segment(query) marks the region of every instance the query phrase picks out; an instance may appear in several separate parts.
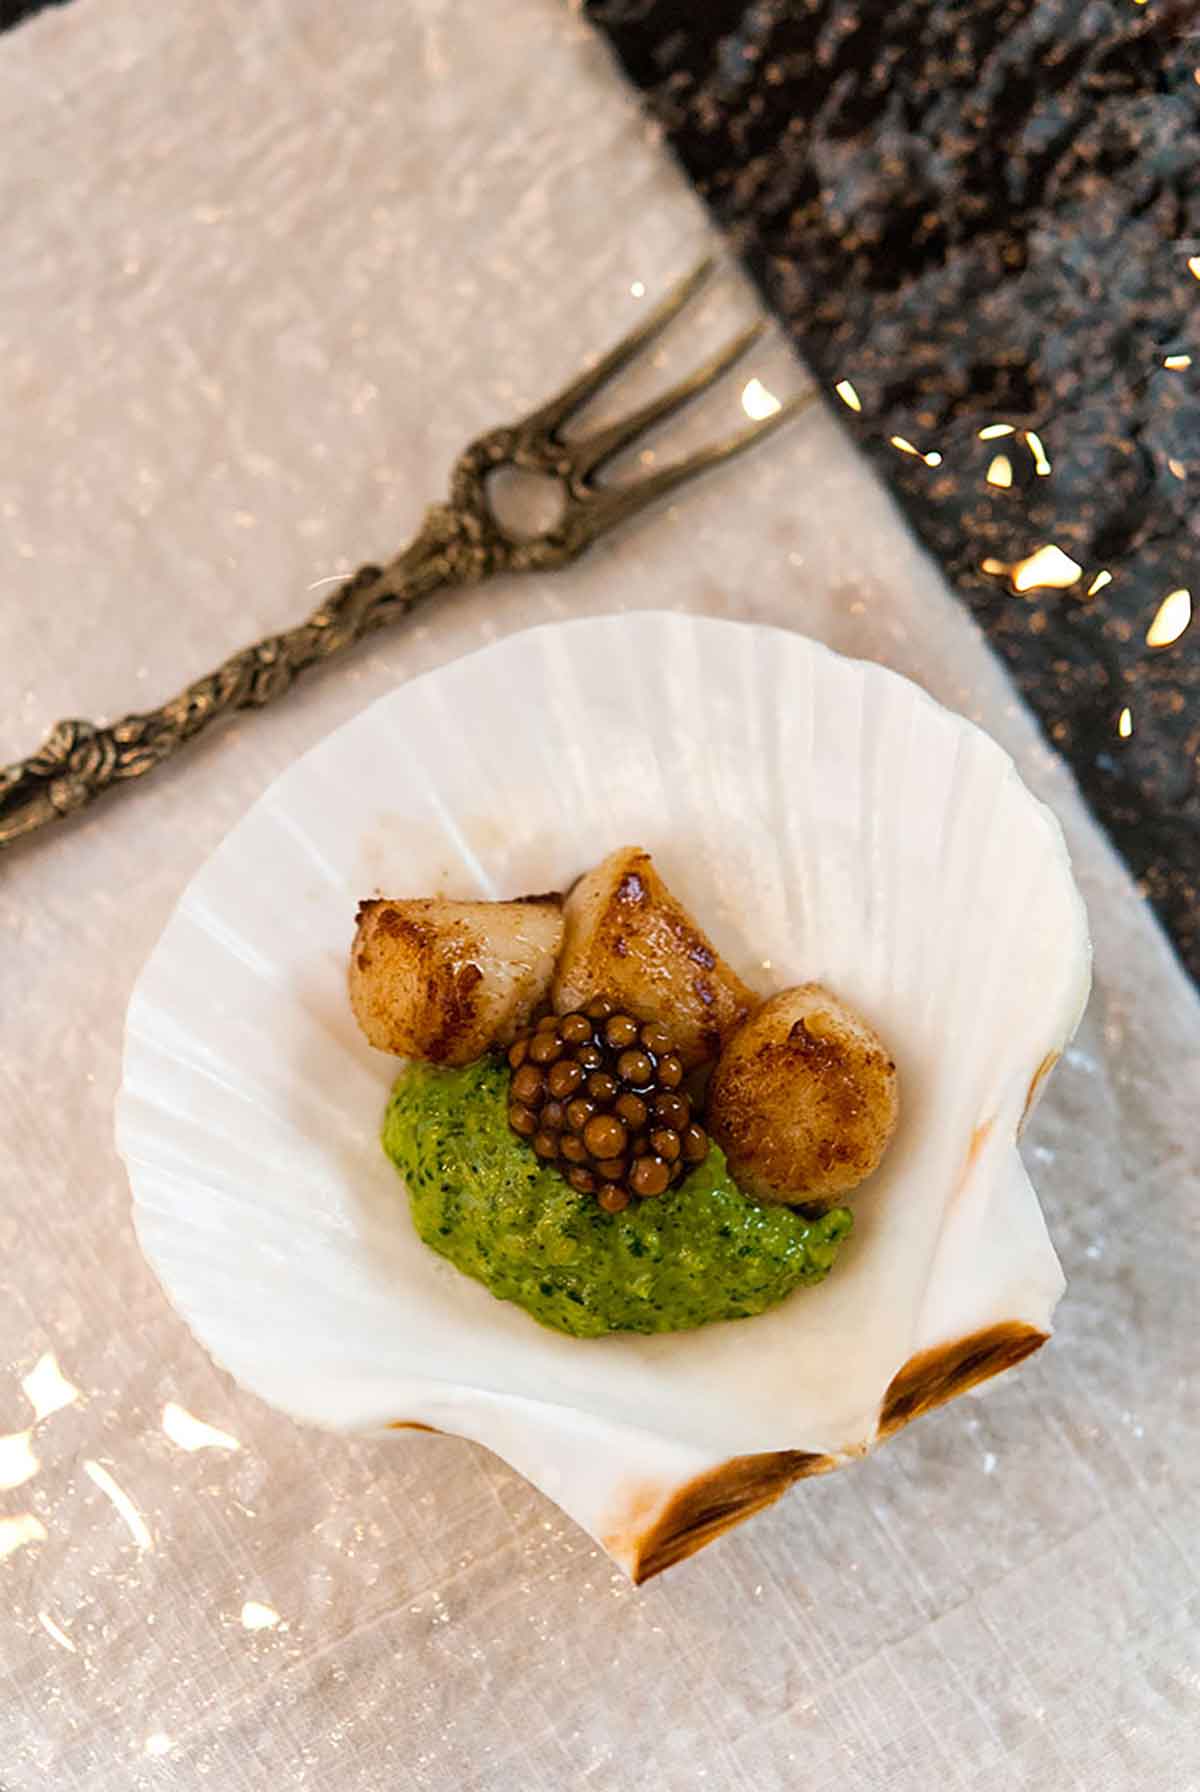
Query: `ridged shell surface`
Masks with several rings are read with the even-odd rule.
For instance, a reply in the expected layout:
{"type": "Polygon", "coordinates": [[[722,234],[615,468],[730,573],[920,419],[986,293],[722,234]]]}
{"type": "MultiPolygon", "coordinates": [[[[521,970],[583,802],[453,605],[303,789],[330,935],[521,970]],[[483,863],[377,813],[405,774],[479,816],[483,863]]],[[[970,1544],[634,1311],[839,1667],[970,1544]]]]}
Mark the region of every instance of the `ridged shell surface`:
{"type": "Polygon", "coordinates": [[[1015,1143],[1026,1104],[1079,1021],[1089,984],[1088,930],[1059,827],[993,741],[897,675],[783,631],[672,614],[633,614],[555,625],[515,636],[394,690],[298,760],[244,817],[189,886],[141,976],[130,1005],[118,1124],[141,1244],[173,1303],[214,1357],[255,1393],[298,1418],[347,1431],[416,1422],[478,1438],[508,1457],[635,1568],[610,1519],[632,1488],[670,1489],[731,1458],[788,1450],[841,1461],[875,1442],[887,1391],[913,1357],[1006,1324],[1046,1333],[1063,1280],[1015,1143]],[[378,1144],[383,1108],[397,1065],[361,1040],[347,1004],[346,965],[358,899],[371,895],[509,896],[562,887],[621,844],[642,844],[736,970],[762,993],[812,979],[826,983],[877,1027],[899,1064],[903,1117],[881,1171],[852,1199],[857,1229],[830,1279],[758,1318],[671,1336],[574,1340],[545,1330],[434,1255],[414,1235],[402,1185],[378,1144]]]}

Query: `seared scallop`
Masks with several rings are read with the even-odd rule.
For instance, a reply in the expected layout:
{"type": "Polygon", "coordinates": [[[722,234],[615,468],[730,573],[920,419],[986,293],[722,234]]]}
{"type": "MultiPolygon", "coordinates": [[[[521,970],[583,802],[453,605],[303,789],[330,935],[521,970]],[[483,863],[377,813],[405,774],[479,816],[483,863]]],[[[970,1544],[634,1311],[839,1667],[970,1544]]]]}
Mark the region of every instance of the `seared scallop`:
{"type": "Polygon", "coordinates": [[[603,996],[641,1021],[661,1021],[670,1029],[677,1053],[687,1070],[714,1060],[726,1040],[759,1002],[723,960],[689,914],[667,888],[645,850],[627,846],[612,853],[573,887],[565,906],[565,938],[552,993],[555,1009],[561,1013],[584,1007],[592,997],[603,996]]]}
{"type": "Polygon", "coordinates": [[[452,1065],[467,1064],[495,1045],[507,1045],[547,998],[563,932],[562,903],[557,894],[504,902],[459,902],[436,899],[362,902],[351,956],[349,986],[352,1009],[368,1041],[382,1051],[452,1065]]]}
{"type": "Polygon", "coordinates": [[[744,1192],[764,1202],[832,1205],[878,1168],[899,1116],[896,1066],[883,1042],[868,1024],[820,984],[809,984],[774,995],[736,1032],[721,1055],[709,1086],[707,1124],[724,1151],[732,1174],[744,1192]]]}

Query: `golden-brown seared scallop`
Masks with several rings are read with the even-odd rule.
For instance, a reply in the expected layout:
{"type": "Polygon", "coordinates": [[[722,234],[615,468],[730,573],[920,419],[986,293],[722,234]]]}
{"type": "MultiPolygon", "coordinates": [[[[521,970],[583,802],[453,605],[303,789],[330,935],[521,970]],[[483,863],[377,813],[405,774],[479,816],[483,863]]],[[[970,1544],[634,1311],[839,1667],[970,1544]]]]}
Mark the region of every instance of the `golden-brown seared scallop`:
{"type": "Polygon", "coordinates": [[[382,1051],[452,1065],[467,1064],[495,1045],[507,1045],[547,998],[564,929],[561,896],[549,895],[504,902],[459,902],[436,899],[362,902],[351,956],[349,986],[352,1009],[368,1041],[382,1051]]]}
{"type": "Polygon", "coordinates": [[[584,1006],[594,996],[605,996],[640,1021],[662,1021],[669,1026],[677,1053],[687,1070],[717,1058],[722,1044],[756,1007],[759,1000],[724,962],[681,904],[672,896],[643,848],[618,848],[575,885],[566,900],[564,944],[554,984],[553,1003],[560,1014],[584,1006]]]}
{"type": "Polygon", "coordinates": [[[720,1058],[709,1087],[707,1125],[725,1152],[732,1174],[744,1192],[764,1202],[832,1204],[876,1170],[893,1132],[898,1114],[897,1069],[882,1041],[863,1020],[819,984],[809,984],[774,995],[732,1037],[720,1058]]]}

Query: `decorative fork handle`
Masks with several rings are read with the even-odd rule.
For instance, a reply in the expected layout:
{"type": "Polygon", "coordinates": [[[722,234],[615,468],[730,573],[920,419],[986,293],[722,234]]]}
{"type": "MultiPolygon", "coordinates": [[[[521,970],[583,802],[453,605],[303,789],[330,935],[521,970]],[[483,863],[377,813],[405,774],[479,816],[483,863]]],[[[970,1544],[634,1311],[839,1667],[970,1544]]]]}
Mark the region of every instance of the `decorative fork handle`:
{"type": "Polygon", "coordinates": [[[475,582],[489,571],[487,558],[448,506],[433,506],[413,543],[385,568],[368,563],[328,595],[303,624],[261,640],[229,657],[214,672],[190,685],[158,709],[129,715],[107,726],[76,719],[60,721],[35,754],[0,771],[0,847],[85,807],[111,786],[143,776],[175,755],[185,744],[235,710],[263,707],[288,689],[300,673],[345,651],[364,635],[409,613],[420,601],[446,585],[475,582]]]}
{"type": "Polygon", "coordinates": [[[497,573],[551,570],[577,557],[597,539],[694,477],[745,451],[816,399],[811,388],[731,436],[624,485],[597,484],[596,475],[635,441],[710,387],[757,342],[765,325],[756,321],[669,390],[618,421],[584,437],[565,437],[562,430],[605,385],[661,334],[704,284],[715,263],[710,256],[675,286],[635,329],[560,392],[515,424],[490,431],[466,447],[452,471],[449,502],[431,506],[413,543],[385,567],[367,564],[324,600],[303,624],[244,649],[155,711],[132,714],[108,726],[73,719],[59,722],[35,754],[0,771],[0,849],[86,806],[107,789],[143,777],[218,720],[238,709],[264,706],[289,688],[299,673],[346,650],[363,635],[409,613],[415,605],[445,586],[477,583],[497,573]],[[563,500],[560,518],[551,528],[516,540],[499,524],[488,495],[488,477],[501,467],[514,467],[559,482],[563,500]]]}

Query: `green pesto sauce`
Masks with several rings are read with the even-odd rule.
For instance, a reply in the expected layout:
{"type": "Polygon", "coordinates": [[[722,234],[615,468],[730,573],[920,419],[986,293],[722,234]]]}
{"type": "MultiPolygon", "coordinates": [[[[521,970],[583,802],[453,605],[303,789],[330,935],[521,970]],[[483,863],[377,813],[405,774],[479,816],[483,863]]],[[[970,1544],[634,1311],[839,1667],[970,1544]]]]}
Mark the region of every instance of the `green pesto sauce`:
{"type": "Polygon", "coordinates": [[[718,1146],[678,1187],[615,1215],[605,1214],[592,1197],[580,1196],[507,1125],[509,1071],[505,1062],[489,1057],[460,1070],[415,1063],[403,1073],[392,1091],[383,1127],[383,1147],[407,1183],[415,1229],[425,1242],[500,1298],[515,1302],[544,1325],[583,1338],[619,1331],[659,1333],[755,1315],[784,1299],[799,1285],[820,1282],[829,1271],[853,1220],[844,1207],[811,1220],[786,1207],[753,1204],[735,1187],[718,1146]]]}

